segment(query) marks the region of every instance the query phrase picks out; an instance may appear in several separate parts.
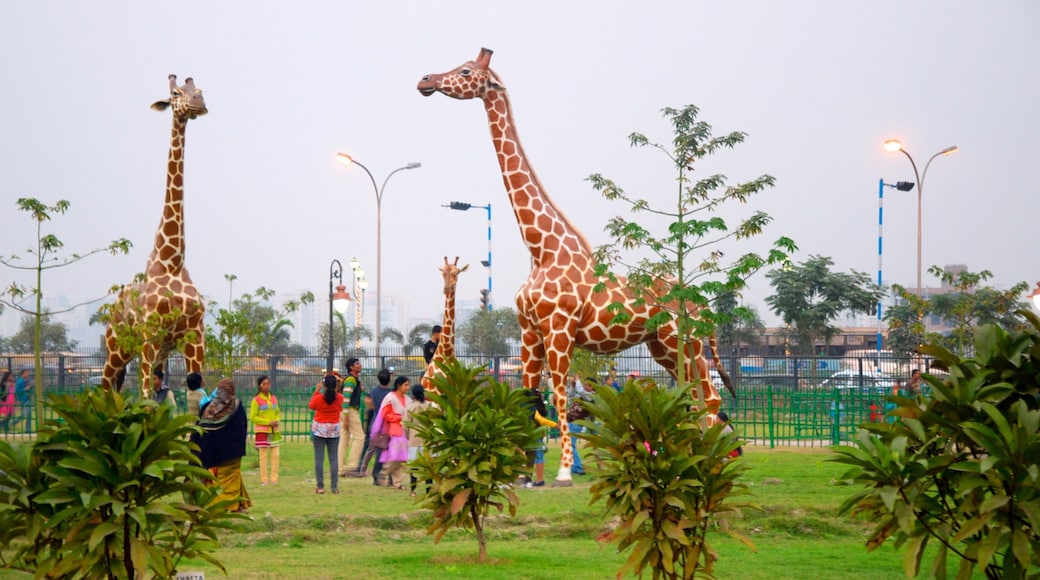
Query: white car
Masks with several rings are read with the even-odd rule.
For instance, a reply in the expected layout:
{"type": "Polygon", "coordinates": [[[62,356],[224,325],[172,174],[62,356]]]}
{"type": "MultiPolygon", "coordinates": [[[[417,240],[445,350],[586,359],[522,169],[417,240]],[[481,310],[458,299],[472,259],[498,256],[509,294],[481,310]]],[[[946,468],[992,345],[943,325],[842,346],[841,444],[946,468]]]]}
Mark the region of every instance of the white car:
{"type": "Polygon", "coordinates": [[[865,371],[861,372],[849,370],[843,370],[832,375],[819,386],[824,390],[837,389],[845,391],[858,390],[864,393],[881,394],[893,394],[894,379],[886,374],[873,371],[865,371]]]}

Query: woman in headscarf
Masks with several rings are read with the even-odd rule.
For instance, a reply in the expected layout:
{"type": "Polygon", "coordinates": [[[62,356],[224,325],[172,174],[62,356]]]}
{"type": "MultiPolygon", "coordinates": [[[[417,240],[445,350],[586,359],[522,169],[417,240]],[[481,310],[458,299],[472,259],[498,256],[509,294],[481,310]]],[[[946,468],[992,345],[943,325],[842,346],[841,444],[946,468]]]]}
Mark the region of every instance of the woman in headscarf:
{"type": "Polygon", "coordinates": [[[239,500],[227,506],[229,511],[246,512],[251,505],[249,495],[244,485],[241,469],[241,461],[246,452],[247,426],[246,412],[235,394],[235,384],[230,378],[224,378],[219,383],[216,391],[211,400],[201,407],[199,425],[204,431],[201,436],[193,435],[192,440],[197,443],[200,449],[198,454],[204,467],[210,471],[214,478],[213,485],[221,486],[222,490],[215,500],[239,500]]]}
{"type": "Polygon", "coordinates": [[[388,475],[388,485],[404,490],[404,464],[408,458],[408,438],[403,426],[403,421],[407,420],[406,395],[410,389],[409,378],[401,376],[394,381],[394,388],[392,392],[384,397],[379,408],[374,417],[371,433],[373,437],[381,431],[386,431],[389,435],[389,446],[379,455],[379,461],[384,464],[388,475]]]}

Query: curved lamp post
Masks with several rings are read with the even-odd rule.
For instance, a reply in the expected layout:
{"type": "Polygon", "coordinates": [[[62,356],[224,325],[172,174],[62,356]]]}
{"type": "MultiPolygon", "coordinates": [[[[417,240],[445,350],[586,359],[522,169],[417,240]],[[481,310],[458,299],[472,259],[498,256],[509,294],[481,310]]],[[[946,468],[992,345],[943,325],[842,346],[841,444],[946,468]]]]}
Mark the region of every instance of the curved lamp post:
{"type": "Polygon", "coordinates": [[[338,259],[333,259],[330,265],[329,290],[329,316],[327,366],[326,373],[333,372],[334,356],[334,337],[333,310],[342,314],[346,312],[349,308],[349,303],[350,299],[342,282],[342,266],[338,259]],[[335,286],[335,291],[333,284],[334,279],[340,283],[335,286]]]}
{"type": "Polygon", "coordinates": [[[375,324],[375,352],[378,366],[382,367],[381,348],[381,202],[386,185],[389,180],[394,174],[404,170],[416,169],[422,166],[420,162],[411,162],[390,172],[384,180],[381,188],[377,187],[375,179],[367,167],[346,153],[339,152],[336,156],[338,161],[345,165],[356,165],[362,168],[368,176],[372,184],[376,199],[377,214],[376,259],[376,301],[375,324]]]}
{"type": "Polygon", "coordinates": [[[924,180],[931,162],[938,156],[947,156],[960,150],[956,145],[948,147],[931,156],[924,167],[924,171],[919,174],[913,158],[897,139],[889,139],[884,142],[884,148],[890,152],[901,152],[909,159],[915,174],[917,185],[917,246],[916,250],[917,258],[917,294],[919,299],[923,297],[922,280],[922,200],[924,185],[924,180]]]}

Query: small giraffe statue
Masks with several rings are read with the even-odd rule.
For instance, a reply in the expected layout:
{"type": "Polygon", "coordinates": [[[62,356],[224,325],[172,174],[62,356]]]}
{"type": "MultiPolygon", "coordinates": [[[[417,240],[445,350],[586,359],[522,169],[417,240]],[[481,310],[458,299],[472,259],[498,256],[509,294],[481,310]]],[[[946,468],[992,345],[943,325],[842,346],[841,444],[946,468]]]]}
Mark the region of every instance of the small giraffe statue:
{"type": "MultiPolygon", "coordinates": [[[[566,415],[567,406],[566,385],[573,348],[578,345],[594,353],[612,354],[639,343],[646,343],[653,358],[673,376],[677,377],[678,337],[675,320],[652,331],[646,330],[646,323],[660,308],[649,300],[641,306],[620,276],[616,282],[594,274],[595,259],[587,240],[548,196],[524,153],[514,123],[507,91],[501,80],[489,67],[492,50],[482,49],[477,58],[443,74],[430,74],[423,77],[416,87],[424,97],[438,92],[459,100],[479,99],[483,101],[504,184],[523,238],[532,256],[532,271],[517,293],[516,301],[522,336],[523,383],[526,389],[538,386],[544,364],[548,364],[561,429],[562,459],[555,485],[570,485],[573,454],[566,415]],[[614,315],[606,306],[616,302],[624,303],[632,321],[625,325],[609,324],[614,315]],[[594,292],[592,288],[601,283],[605,285],[606,291],[594,292]]],[[[688,346],[687,376],[692,376],[692,364],[697,364],[704,399],[712,421],[722,401],[710,379],[700,340],[688,346]]]]}
{"type": "Polygon", "coordinates": [[[450,263],[445,255],[444,260],[444,266],[439,267],[444,280],[445,307],[441,333],[436,351],[421,380],[422,387],[428,391],[437,392],[432,380],[435,375],[441,373],[436,363],[455,359],[455,333],[455,300],[458,275],[468,269],[469,265],[458,267],[459,256],[455,258],[454,263],[450,263]]]}
{"type": "Polygon", "coordinates": [[[173,113],[172,133],[167,166],[165,202],[153,249],[149,257],[143,282],[123,287],[105,336],[108,353],[102,380],[102,387],[121,389],[125,378],[126,368],[133,356],[118,345],[117,328],[127,325],[139,326],[156,314],[162,326],[146,337],[141,353],[142,397],[151,397],[153,369],[162,369],[170,353],[183,341],[187,372],[201,372],[204,361],[204,304],[184,265],[185,251],[183,192],[185,131],[188,120],[208,113],[202,94],[190,77],[178,88],[175,75],[169,75],[170,98],[150,105],[152,109],[162,111],[169,107],[173,113]]]}

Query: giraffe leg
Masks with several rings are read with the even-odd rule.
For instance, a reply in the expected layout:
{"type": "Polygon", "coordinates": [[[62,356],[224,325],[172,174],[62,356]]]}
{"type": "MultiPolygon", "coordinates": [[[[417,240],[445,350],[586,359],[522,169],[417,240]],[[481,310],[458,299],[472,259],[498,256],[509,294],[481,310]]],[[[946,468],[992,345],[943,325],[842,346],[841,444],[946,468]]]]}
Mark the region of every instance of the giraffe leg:
{"type": "Polygon", "coordinates": [[[574,334],[562,336],[558,335],[549,335],[546,361],[549,368],[555,400],[555,407],[557,411],[561,446],[561,463],[553,486],[572,486],[571,468],[573,463],[573,451],[570,434],[570,430],[566,415],[568,401],[566,389],[573,344],[567,337],[574,334]]]}
{"type": "Polygon", "coordinates": [[[108,352],[103,372],[101,383],[102,388],[106,390],[115,387],[117,392],[121,390],[125,377],[125,369],[129,362],[130,357],[126,356],[117,345],[115,334],[110,326],[106,331],[106,335],[105,339],[108,352]]]}

